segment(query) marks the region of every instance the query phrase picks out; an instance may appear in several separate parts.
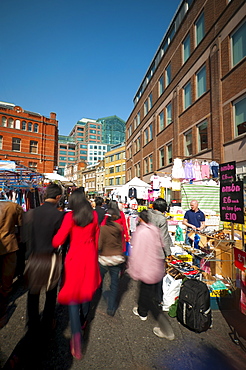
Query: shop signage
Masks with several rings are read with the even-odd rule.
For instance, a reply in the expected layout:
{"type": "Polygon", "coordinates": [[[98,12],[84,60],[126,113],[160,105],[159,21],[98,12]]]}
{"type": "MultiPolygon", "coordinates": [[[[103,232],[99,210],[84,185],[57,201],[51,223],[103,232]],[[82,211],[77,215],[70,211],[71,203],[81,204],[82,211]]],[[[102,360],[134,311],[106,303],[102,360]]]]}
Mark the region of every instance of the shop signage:
{"type": "Polygon", "coordinates": [[[235,247],[234,248],[234,263],[236,267],[243,271],[245,271],[246,269],[246,252],[243,251],[235,247]]]}
{"type": "Polygon", "coordinates": [[[243,181],[238,181],[236,182],[230,182],[224,183],[223,181],[220,185],[220,215],[221,221],[223,221],[235,223],[244,224],[244,212],[243,210],[244,206],[243,191],[243,181]]]}
{"type": "Polygon", "coordinates": [[[219,165],[220,177],[220,182],[224,182],[235,181],[236,179],[236,162],[234,161],[226,163],[224,163],[219,165]]]}

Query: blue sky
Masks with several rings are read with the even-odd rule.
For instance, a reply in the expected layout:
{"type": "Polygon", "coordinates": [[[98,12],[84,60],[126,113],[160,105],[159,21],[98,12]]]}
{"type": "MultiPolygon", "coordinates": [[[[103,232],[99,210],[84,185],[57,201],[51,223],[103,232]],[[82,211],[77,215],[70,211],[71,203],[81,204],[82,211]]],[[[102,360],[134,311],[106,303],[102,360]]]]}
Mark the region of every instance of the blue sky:
{"type": "Polygon", "coordinates": [[[59,133],[67,136],[75,123],[83,117],[95,119],[108,116],[115,115],[126,121],[133,108],[133,98],[168,27],[180,3],[178,0],[18,0],[0,0],[1,26],[0,61],[1,76],[0,81],[0,101],[10,102],[20,106],[24,109],[39,113],[47,117],[52,112],[56,112],[59,123],[59,133]]]}

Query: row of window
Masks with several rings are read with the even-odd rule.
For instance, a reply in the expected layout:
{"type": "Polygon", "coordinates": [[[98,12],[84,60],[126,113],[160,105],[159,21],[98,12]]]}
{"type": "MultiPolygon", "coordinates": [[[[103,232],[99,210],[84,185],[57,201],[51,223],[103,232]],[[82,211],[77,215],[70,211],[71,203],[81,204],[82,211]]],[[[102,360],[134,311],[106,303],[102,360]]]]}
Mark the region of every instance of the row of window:
{"type": "Polygon", "coordinates": [[[108,168],[105,169],[105,174],[110,174],[119,172],[124,171],[125,171],[125,163],[121,165],[112,166],[108,168]]]}
{"type": "MultiPolygon", "coordinates": [[[[200,98],[207,90],[207,86],[206,79],[207,81],[206,65],[203,65],[197,72],[195,76],[195,84],[194,86],[191,80],[183,87],[183,110],[187,109],[193,102],[192,97],[196,99],[200,98]],[[194,94],[192,94],[193,89],[195,89],[194,94]]],[[[232,55],[232,68],[246,56],[246,23],[244,20],[232,34],[230,38],[232,55]]],[[[164,74],[158,79],[158,97],[162,94],[167,86],[170,84],[172,78],[171,73],[171,63],[169,63],[165,70],[164,74]]],[[[205,36],[204,14],[203,12],[195,23],[196,37],[196,45],[198,45],[205,36]]],[[[182,43],[183,57],[183,62],[185,63],[191,54],[190,38],[190,34],[188,34],[182,43]]],[[[127,134],[128,134],[128,139],[141,121],[140,110],[134,118],[133,127],[129,126],[127,134]]],[[[143,116],[146,116],[153,104],[152,97],[152,92],[144,103],[143,112],[143,116]]]]}
{"type": "Polygon", "coordinates": [[[125,159],[125,152],[120,152],[122,153],[119,153],[105,157],[105,161],[106,163],[110,163],[110,162],[122,159],[125,159]]]}
{"type": "Polygon", "coordinates": [[[105,186],[118,185],[124,185],[125,183],[125,176],[120,177],[122,176],[113,178],[105,179],[105,186]]]}
{"type": "MultiPolygon", "coordinates": [[[[21,140],[22,139],[13,137],[12,140],[12,151],[15,151],[20,152],[21,150],[21,140]]],[[[31,140],[29,144],[29,152],[34,154],[38,154],[38,142],[33,140],[31,140]]],[[[0,136],[0,148],[2,151],[3,147],[3,136],[0,136]]]]}
{"type": "Polygon", "coordinates": [[[29,122],[23,121],[22,122],[18,119],[14,120],[13,118],[8,118],[7,120],[7,117],[3,116],[2,119],[2,127],[6,127],[14,129],[22,129],[22,130],[31,132],[38,133],[39,125],[36,123],[29,122]]]}

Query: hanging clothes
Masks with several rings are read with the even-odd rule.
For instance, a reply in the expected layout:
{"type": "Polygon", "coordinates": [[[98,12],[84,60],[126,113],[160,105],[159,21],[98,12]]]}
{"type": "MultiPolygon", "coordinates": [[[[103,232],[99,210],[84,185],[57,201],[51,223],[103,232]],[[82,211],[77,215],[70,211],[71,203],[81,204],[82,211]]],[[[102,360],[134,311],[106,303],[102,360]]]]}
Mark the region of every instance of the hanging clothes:
{"type": "Polygon", "coordinates": [[[201,165],[201,169],[202,179],[206,179],[205,178],[209,179],[210,177],[210,169],[209,162],[207,161],[203,161],[201,165]]]}
{"type": "Polygon", "coordinates": [[[184,161],[184,165],[185,179],[188,180],[192,180],[196,177],[194,177],[193,164],[192,160],[189,161],[187,160],[184,161]]]}
{"type": "Polygon", "coordinates": [[[219,165],[216,161],[212,161],[211,163],[210,161],[210,168],[212,173],[212,177],[214,178],[218,178],[219,166],[219,165]]]}
{"type": "Polygon", "coordinates": [[[182,164],[182,160],[179,158],[175,158],[174,160],[174,164],[172,170],[172,178],[177,179],[184,179],[185,177],[184,169],[182,164]]]}

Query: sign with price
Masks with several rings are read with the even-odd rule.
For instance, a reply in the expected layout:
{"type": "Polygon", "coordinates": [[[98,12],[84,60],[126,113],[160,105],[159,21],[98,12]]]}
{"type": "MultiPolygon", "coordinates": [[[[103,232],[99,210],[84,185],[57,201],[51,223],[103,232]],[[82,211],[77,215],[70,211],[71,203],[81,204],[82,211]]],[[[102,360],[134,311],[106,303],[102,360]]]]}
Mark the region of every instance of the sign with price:
{"type": "Polygon", "coordinates": [[[243,251],[235,247],[234,248],[234,263],[236,267],[243,271],[245,271],[246,269],[246,252],[243,251]]]}
{"type": "Polygon", "coordinates": [[[244,209],[243,188],[243,181],[239,181],[235,182],[222,183],[220,185],[220,217],[222,221],[231,222],[233,223],[244,224],[244,214],[243,207],[244,209]]]}
{"type": "Polygon", "coordinates": [[[224,163],[219,165],[220,177],[220,182],[224,182],[235,181],[236,177],[236,162],[234,161],[226,163],[224,163]]]}

